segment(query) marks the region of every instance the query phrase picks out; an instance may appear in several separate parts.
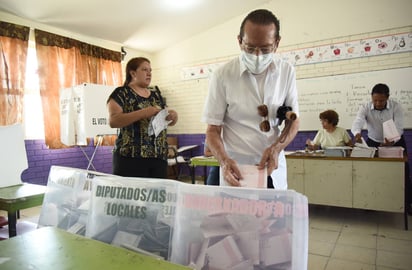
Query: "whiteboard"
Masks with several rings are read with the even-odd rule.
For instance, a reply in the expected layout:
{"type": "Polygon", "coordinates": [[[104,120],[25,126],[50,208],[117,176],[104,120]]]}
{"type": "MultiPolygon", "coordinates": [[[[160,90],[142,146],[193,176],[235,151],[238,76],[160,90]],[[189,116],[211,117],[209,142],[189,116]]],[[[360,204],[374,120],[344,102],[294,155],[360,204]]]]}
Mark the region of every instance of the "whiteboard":
{"type": "Polygon", "coordinates": [[[390,98],[399,102],[404,110],[404,128],[412,128],[412,67],[406,68],[393,69],[341,75],[321,77],[297,80],[297,84],[299,96],[300,130],[319,130],[321,126],[319,118],[319,113],[328,109],[335,110],[339,115],[339,121],[338,126],[349,130],[361,104],[371,100],[370,94],[374,85],[378,83],[383,83],[388,85],[390,89],[390,98]]]}

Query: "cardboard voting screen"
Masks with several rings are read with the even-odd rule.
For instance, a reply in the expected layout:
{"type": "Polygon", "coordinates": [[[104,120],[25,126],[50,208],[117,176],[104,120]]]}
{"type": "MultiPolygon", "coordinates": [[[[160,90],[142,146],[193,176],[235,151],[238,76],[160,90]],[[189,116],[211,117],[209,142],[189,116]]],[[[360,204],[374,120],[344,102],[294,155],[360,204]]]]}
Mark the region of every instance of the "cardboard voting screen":
{"type": "Polygon", "coordinates": [[[93,137],[97,135],[101,135],[116,134],[116,130],[109,127],[108,111],[106,105],[108,97],[115,88],[114,86],[101,85],[86,83],[83,84],[60,90],[60,109],[61,131],[61,141],[67,145],[87,145],[87,138],[93,137]]]}

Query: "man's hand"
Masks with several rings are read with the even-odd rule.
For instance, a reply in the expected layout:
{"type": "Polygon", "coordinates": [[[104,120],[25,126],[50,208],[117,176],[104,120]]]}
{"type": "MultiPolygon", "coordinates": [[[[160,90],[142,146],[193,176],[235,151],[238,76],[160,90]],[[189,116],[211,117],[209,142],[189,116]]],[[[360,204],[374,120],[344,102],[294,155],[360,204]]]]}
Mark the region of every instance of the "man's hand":
{"type": "Polygon", "coordinates": [[[362,143],[362,138],[360,133],[357,133],[354,137],[356,143],[362,143]]]}
{"type": "Polygon", "coordinates": [[[280,152],[275,146],[274,144],[266,149],[265,150],[262,156],[262,158],[259,164],[258,169],[264,169],[267,165],[267,172],[269,176],[274,170],[278,168],[278,160],[279,152],[280,152]]]}
{"type": "Polygon", "coordinates": [[[236,163],[233,159],[227,159],[221,166],[223,176],[226,182],[232,186],[240,186],[240,184],[239,180],[243,178],[238,167],[236,163]]]}
{"type": "Polygon", "coordinates": [[[392,146],[396,143],[394,141],[390,141],[386,138],[385,137],[385,142],[380,145],[383,146],[392,146]]]}

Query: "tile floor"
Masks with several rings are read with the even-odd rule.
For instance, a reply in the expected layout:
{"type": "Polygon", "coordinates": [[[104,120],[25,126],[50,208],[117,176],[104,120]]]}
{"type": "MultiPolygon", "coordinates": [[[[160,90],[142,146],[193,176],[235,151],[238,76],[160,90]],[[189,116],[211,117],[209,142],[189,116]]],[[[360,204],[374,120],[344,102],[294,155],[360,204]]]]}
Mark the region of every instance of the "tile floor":
{"type": "MultiPolygon", "coordinates": [[[[405,232],[403,215],[391,213],[332,207],[309,205],[309,245],[308,270],[412,270],[412,216],[408,217],[410,230],[405,232]]],[[[20,220],[29,223],[37,223],[41,209],[41,206],[20,211],[20,220]]],[[[7,227],[0,229],[0,233],[7,231],[7,227]]],[[[4,211],[0,211],[0,215],[6,215],[4,211]]]]}
{"type": "Polygon", "coordinates": [[[404,230],[404,220],[402,214],[332,207],[310,205],[309,210],[309,249],[308,270],[393,270],[397,269],[408,270],[412,270],[412,217],[408,216],[409,227],[409,231],[404,230]]]}

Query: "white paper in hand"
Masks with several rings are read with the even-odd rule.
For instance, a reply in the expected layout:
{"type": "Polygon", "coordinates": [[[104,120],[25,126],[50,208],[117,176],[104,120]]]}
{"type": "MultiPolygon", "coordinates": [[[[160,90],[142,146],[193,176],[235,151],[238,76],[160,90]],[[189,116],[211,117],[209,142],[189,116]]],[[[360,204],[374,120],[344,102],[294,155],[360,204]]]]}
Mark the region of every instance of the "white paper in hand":
{"type": "Polygon", "coordinates": [[[167,128],[168,124],[172,122],[173,121],[167,121],[166,118],[168,115],[169,114],[167,109],[162,109],[157,115],[152,118],[150,124],[149,123],[148,134],[150,135],[154,135],[157,137],[160,133],[163,130],[167,128]]]}
{"type": "Polygon", "coordinates": [[[355,146],[356,147],[368,149],[369,147],[363,137],[361,137],[361,143],[355,143],[354,147],[355,146]]]}
{"type": "Polygon", "coordinates": [[[393,120],[391,119],[384,122],[383,123],[383,130],[384,138],[391,142],[395,141],[395,142],[399,140],[400,139],[400,135],[397,130],[393,120]]]}
{"type": "Polygon", "coordinates": [[[239,164],[239,168],[241,173],[243,177],[240,181],[241,186],[246,187],[263,188],[267,188],[267,170],[266,168],[261,170],[260,171],[256,165],[251,165],[239,164]]]}

